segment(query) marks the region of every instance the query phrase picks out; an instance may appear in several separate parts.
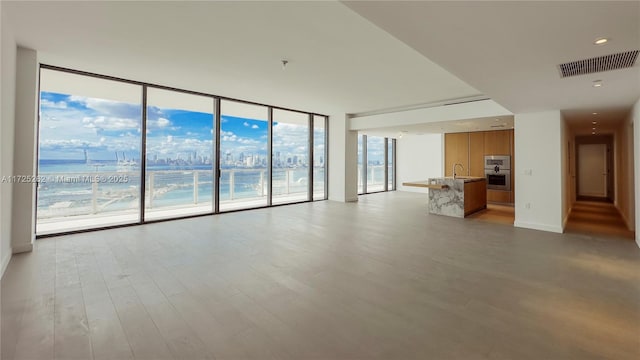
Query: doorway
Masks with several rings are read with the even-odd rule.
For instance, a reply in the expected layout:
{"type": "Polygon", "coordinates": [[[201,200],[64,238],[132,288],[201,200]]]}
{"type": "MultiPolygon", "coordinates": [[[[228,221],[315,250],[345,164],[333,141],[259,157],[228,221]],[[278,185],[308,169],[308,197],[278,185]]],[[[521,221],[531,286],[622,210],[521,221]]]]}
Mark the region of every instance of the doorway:
{"type": "Polygon", "coordinates": [[[613,167],[614,165],[612,148],[613,144],[613,137],[610,135],[600,135],[602,136],[582,137],[576,137],[576,190],[577,200],[599,201],[612,202],[614,198],[614,190],[613,167]]]}
{"type": "Polygon", "coordinates": [[[607,149],[605,144],[580,144],[578,147],[578,156],[579,160],[578,167],[578,180],[579,184],[578,197],[587,197],[606,198],[607,192],[607,149]]]}

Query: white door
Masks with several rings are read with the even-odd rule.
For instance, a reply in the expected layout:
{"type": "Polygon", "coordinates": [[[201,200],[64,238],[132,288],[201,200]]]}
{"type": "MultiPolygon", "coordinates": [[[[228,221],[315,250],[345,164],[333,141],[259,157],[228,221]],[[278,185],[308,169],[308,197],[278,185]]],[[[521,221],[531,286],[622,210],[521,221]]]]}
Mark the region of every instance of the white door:
{"type": "Polygon", "coordinates": [[[606,197],[607,181],[607,153],[606,144],[580,144],[578,148],[578,178],[579,196],[602,197],[606,197]]]}

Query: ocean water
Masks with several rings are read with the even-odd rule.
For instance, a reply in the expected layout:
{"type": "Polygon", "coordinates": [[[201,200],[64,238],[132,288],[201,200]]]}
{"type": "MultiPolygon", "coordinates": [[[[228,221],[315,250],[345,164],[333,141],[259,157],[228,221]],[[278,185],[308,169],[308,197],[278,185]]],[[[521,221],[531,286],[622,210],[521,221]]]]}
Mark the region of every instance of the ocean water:
{"type": "MultiPolygon", "coordinates": [[[[37,198],[37,214],[39,219],[123,211],[137,212],[140,205],[140,173],[139,166],[132,164],[119,164],[115,161],[93,161],[89,164],[81,160],[41,160],[39,164],[39,177],[41,181],[38,185],[37,198]]],[[[182,207],[212,203],[214,188],[212,165],[176,166],[153,165],[147,167],[146,176],[145,203],[147,209],[182,207]]],[[[268,174],[266,169],[222,169],[220,180],[220,202],[247,199],[267,198],[268,174]]],[[[273,196],[308,192],[308,168],[296,168],[294,169],[273,169],[273,196]]],[[[314,173],[317,180],[315,186],[323,186],[324,169],[315,169],[314,173]]]]}

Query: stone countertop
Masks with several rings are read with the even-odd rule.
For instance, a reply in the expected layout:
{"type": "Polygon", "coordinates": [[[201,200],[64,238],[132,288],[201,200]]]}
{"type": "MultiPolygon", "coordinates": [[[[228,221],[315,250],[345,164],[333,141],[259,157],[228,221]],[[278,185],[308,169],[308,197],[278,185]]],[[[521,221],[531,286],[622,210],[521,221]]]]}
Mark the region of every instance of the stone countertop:
{"type": "Polygon", "coordinates": [[[452,183],[468,183],[480,181],[486,181],[486,179],[482,177],[459,176],[454,179],[453,177],[431,178],[427,180],[423,180],[407,182],[403,182],[402,185],[405,186],[418,187],[434,189],[445,189],[449,187],[452,183]]]}
{"type": "Polygon", "coordinates": [[[441,189],[446,188],[449,186],[445,184],[431,184],[429,180],[420,180],[422,181],[403,182],[402,184],[403,186],[418,187],[434,189],[441,189]]]}
{"type": "Polygon", "coordinates": [[[429,213],[463,218],[465,215],[465,192],[466,184],[470,184],[469,187],[474,187],[477,182],[479,186],[486,186],[486,179],[481,177],[460,176],[455,178],[451,177],[435,178],[428,179],[428,183],[432,186],[439,185],[443,188],[429,188],[429,213]],[[475,183],[473,186],[469,183],[475,183]]]}
{"type": "Polygon", "coordinates": [[[462,180],[463,183],[467,183],[479,181],[486,181],[486,177],[481,177],[461,176],[454,177],[431,178],[427,181],[435,180],[436,183],[441,183],[447,180],[462,180]]]}

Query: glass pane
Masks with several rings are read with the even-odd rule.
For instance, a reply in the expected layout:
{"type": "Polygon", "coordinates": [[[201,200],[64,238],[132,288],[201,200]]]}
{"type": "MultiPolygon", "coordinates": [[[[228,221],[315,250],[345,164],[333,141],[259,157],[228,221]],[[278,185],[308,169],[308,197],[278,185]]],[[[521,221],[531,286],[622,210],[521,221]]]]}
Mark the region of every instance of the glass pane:
{"type": "Polygon", "coordinates": [[[385,156],[384,137],[367,136],[367,193],[380,191],[384,191],[385,177],[385,156]]]}
{"type": "Polygon", "coordinates": [[[267,206],[268,175],[267,168],[268,144],[268,107],[226,100],[221,100],[220,162],[221,170],[219,197],[221,211],[267,206]]]}
{"type": "Polygon", "coordinates": [[[395,190],[393,185],[394,173],[394,165],[393,161],[394,157],[394,147],[395,139],[388,139],[388,155],[387,164],[388,170],[387,189],[390,191],[395,190]]]}
{"type": "Polygon", "coordinates": [[[37,186],[37,211],[36,234],[46,234],[138,222],[140,205],[140,182],[142,91],[140,86],[92,77],[45,69],[41,69],[38,174],[45,180],[37,186]]]}
{"type": "Polygon", "coordinates": [[[277,109],[273,109],[272,152],[273,156],[272,203],[277,204],[305,201],[309,199],[309,118],[308,114],[277,109]]]}
{"type": "Polygon", "coordinates": [[[322,200],[326,199],[326,186],[325,182],[326,164],[325,166],[326,150],[325,146],[326,140],[326,117],[320,116],[314,116],[314,148],[313,171],[313,200],[322,200]]]}
{"type": "Polygon", "coordinates": [[[214,98],[152,88],[147,88],[147,114],[145,220],[168,218],[213,212],[213,198],[214,184],[213,180],[214,146],[213,142],[214,132],[214,98]]]}
{"type": "Polygon", "coordinates": [[[364,171],[363,160],[363,135],[359,134],[358,137],[358,146],[357,155],[358,173],[357,177],[358,187],[358,194],[363,194],[364,192],[363,175],[364,171]]]}

